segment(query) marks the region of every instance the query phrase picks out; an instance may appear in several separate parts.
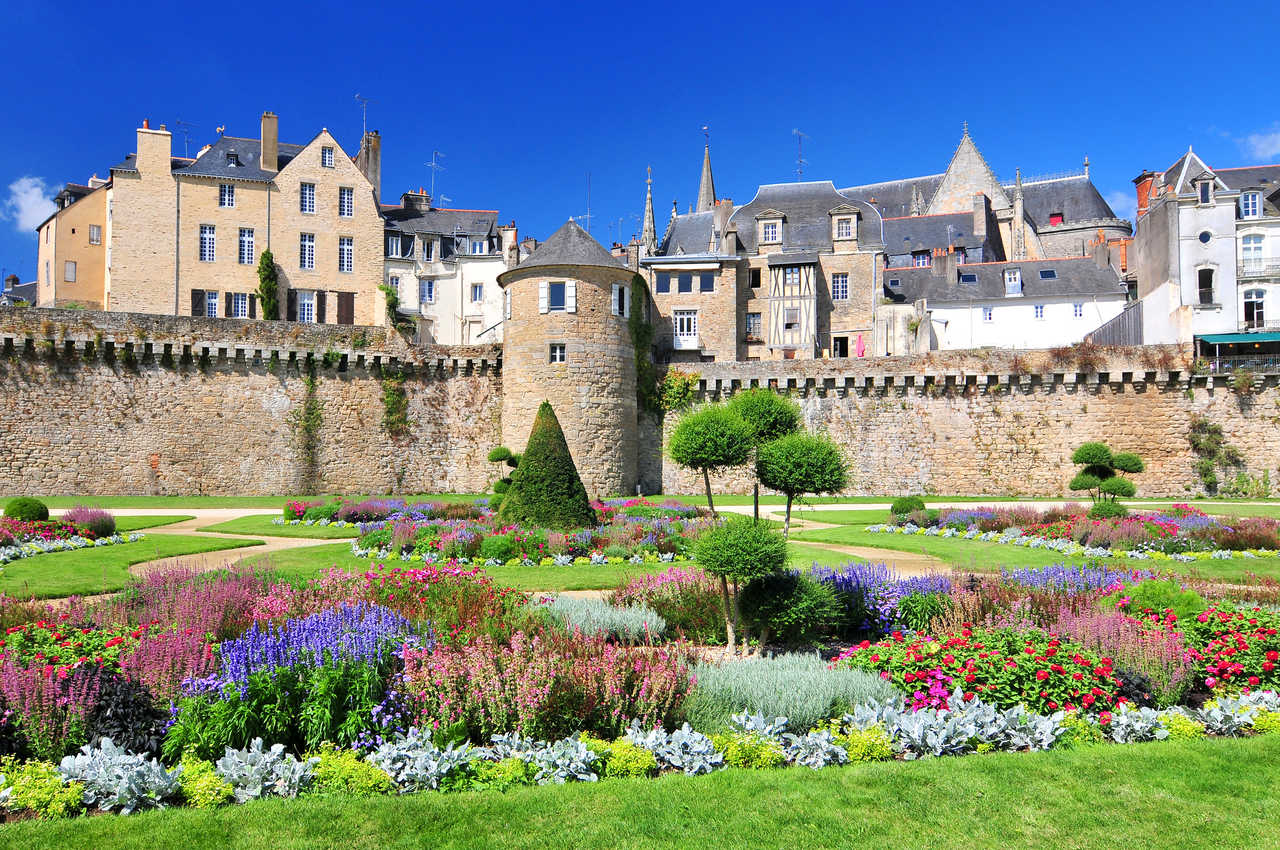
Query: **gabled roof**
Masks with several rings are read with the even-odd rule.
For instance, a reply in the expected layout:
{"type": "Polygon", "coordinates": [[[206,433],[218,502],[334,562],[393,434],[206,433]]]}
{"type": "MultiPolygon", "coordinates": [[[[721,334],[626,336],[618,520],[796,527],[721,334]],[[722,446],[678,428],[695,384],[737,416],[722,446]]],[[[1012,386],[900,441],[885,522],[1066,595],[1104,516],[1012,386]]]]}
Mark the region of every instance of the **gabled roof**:
{"type": "Polygon", "coordinates": [[[706,211],[677,216],[671,221],[662,243],[656,253],[664,255],[703,253],[709,250],[713,234],[715,211],[706,211]]]}
{"type": "Polygon", "coordinates": [[[564,266],[578,266],[626,270],[626,266],[620,259],[615,257],[573,220],[569,220],[514,268],[509,269],[498,277],[499,284],[515,273],[541,267],[564,266]]]}
{"type": "MultiPolygon", "coordinates": [[[[923,298],[937,304],[983,301],[998,304],[1006,299],[1004,279],[1005,269],[1021,269],[1022,298],[1031,299],[1057,296],[1108,297],[1123,297],[1127,289],[1111,266],[1099,267],[1092,257],[1065,258],[964,264],[958,265],[956,274],[949,277],[934,274],[934,269],[927,267],[894,268],[883,271],[886,289],[897,299],[912,301],[923,298]],[[960,275],[974,275],[978,280],[974,283],[960,284],[960,275]],[[1048,269],[1055,271],[1055,278],[1048,280],[1041,279],[1040,271],[1048,269]],[[888,288],[889,279],[899,279],[899,287],[888,288]]],[[[1011,301],[1019,296],[1009,296],[1011,301]]]]}

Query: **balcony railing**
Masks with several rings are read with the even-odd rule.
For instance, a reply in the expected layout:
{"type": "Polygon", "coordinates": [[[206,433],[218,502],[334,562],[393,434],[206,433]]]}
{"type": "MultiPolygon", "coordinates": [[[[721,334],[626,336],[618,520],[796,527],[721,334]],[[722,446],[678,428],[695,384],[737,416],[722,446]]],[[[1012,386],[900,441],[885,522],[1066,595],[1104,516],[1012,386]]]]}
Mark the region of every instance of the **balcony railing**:
{"type": "Polygon", "coordinates": [[[1274,276],[1280,276],[1280,257],[1248,257],[1240,261],[1237,268],[1237,277],[1241,279],[1246,278],[1274,276]]]}
{"type": "Polygon", "coordinates": [[[674,335],[672,346],[674,350],[696,350],[701,348],[699,337],[695,335],[674,335]]]}
{"type": "Polygon", "coordinates": [[[1242,333],[1255,332],[1271,332],[1280,331],[1280,320],[1246,320],[1239,323],[1238,327],[1238,331],[1242,333]]]}
{"type": "Polygon", "coordinates": [[[1261,354],[1253,355],[1209,357],[1204,358],[1210,374],[1229,374],[1241,369],[1256,372],[1275,373],[1280,371],[1280,355],[1261,354]]]}

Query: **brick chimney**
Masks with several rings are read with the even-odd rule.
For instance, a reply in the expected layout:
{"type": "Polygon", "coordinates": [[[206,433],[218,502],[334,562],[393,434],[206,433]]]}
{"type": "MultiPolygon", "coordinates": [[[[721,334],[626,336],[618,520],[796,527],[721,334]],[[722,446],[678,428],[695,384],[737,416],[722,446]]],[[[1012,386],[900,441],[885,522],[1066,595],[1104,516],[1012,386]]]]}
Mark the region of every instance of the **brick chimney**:
{"type": "Polygon", "coordinates": [[[1150,206],[1152,185],[1156,176],[1153,172],[1145,170],[1133,181],[1136,188],[1137,202],[1136,217],[1140,217],[1146,214],[1150,206]]]}
{"type": "Polygon", "coordinates": [[[164,174],[168,176],[171,172],[172,136],[162,125],[159,130],[151,129],[148,120],[144,120],[142,127],[137,130],[137,144],[136,167],[141,175],[154,174],[164,174]]]}
{"type": "Polygon", "coordinates": [[[514,267],[518,261],[518,232],[514,220],[505,226],[499,225],[498,230],[503,258],[508,267],[514,267]]]}
{"type": "Polygon", "coordinates": [[[263,171],[274,172],[279,171],[278,140],[278,117],[274,112],[266,111],[261,116],[261,152],[260,167],[263,171]]]}
{"type": "Polygon", "coordinates": [[[11,291],[19,285],[19,277],[15,274],[11,274],[4,278],[4,290],[11,291]]]}
{"type": "Polygon", "coordinates": [[[931,273],[935,276],[954,283],[958,281],[957,273],[958,267],[958,257],[953,246],[948,246],[944,248],[936,248],[932,250],[931,273]]]}
{"type": "Polygon", "coordinates": [[[401,199],[402,206],[407,210],[411,209],[416,211],[423,212],[428,211],[431,207],[431,198],[429,194],[424,191],[421,186],[416,192],[412,191],[406,192],[402,194],[401,199]]]}
{"type": "Polygon", "coordinates": [[[381,139],[378,131],[367,131],[362,139],[360,149],[355,160],[356,167],[363,173],[373,186],[376,197],[380,198],[381,192],[380,180],[381,176],[381,139]]]}
{"type": "Polygon", "coordinates": [[[973,218],[973,235],[984,243],[986,242],[988,221],[991,213],[990,201],[984,193],[979,192],[974,195],[973,218]]]}

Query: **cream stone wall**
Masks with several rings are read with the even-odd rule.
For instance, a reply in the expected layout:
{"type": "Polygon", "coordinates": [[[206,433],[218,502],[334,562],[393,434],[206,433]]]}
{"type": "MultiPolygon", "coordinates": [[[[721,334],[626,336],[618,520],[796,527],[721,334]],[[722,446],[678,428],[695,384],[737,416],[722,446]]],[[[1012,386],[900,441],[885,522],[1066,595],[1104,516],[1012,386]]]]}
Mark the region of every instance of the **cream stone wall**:
{"type": "Polygon", "coordinates": [[[176,242],[177,210],[176,182],[171,172],[171,134],[163,130],[139,129],[137,133],[137,172],[113,171],[110,288],[106,310],[171,314],[181,311],[175,278],[178,246],[176,242]]]}
{"type": "Polygon", "coordinates": [[[38,279],[37,302],[42,306],[54,306],[72,303],[101,310],[105,299],[105,278],[107,231],[107,206],[108,188],[102,186],[55,214],[37,232],[38,253],[37,262],[38,279]],[[69,260],[76,263],[75,282],[66,281],[66,264],[69,260]],[[101,227],[101,240],[95,245],[90,243],[90,225],[101,227]]]}
{"type": "Polygon", "coordinates": [[[549,401],[554,409],[587,492],[594,498],[633,493],[637,478],[637,413],[634,353],[626,320],[611,313],[612,283],[630,284],[631,272],[624,269],[534,267],[522,273],[518,267],[504,280],[504,290],[510,293],[511,317],[505,320],[503,356],[502,441],[514,452],[523,452],[540,402],[549,401]],[[539,313],[539,284],[543,282],[576,280],[577,312],[539,313]],[[552,342],[566,344],[566,363],[549,363],[549,347],[552,342]]]}
{"type": "Polygon", "coordinates": [[[218,317],[225,317],[225,293],[253,294],[258,288],[257,263],[268,243],[270,217],[268,205],[271,192],[267,184],[180,175],[177,179],[180,205],[179,240],[179,267],[180,281],[178,314],[192,315],[191,293],[194,289],[218,292],[218,317]],[[211,262],[200,260],[200,231],[202,224],[215,226],[215,259],[211,262]],[[242,226],[254,229],[254,252],[251,264],[239,264],[239,230],[242,226]],[[223,183],[234,186],[234,207],[220,208],[220,188],[223,183]]]}

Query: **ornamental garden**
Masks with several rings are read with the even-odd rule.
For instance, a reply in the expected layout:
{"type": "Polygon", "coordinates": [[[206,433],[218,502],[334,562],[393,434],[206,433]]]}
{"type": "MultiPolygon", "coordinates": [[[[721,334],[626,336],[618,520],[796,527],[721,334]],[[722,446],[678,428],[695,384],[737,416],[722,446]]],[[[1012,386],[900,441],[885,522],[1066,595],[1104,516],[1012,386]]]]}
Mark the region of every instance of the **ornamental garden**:
{"type": "MultiPolygon", "coordinates": [[[[84,596],[11,592],[0,599],[0,809],[14,847],[66,835],[53,822],[90,814],[130,815],[156,809],[245,811],[273,805],[341,812],[397,797],[531,800],[536,787],[595,782],[608,795],[698,795],[696,783],[733,797],[722,775],[775,784],[824,780],[841,790],[852,770],[929,771],[920,761],[962,764],[996,752],[1011,752],[1010,782],[1036,757],[1141,764],[1152,747],[1167,748],[1165,762],[1223,752],[1259,764],[1280,736],[1280,584],[1273,576],[1280,524],[1265,504],[1244,517],[1184,505],[1131,507],[1143,461],[1095,442],[1081,445],[1063,484],[1092,502],[931,508],[921,496],[895,500],[890,510],[793,512],[798,500],[846,487],[847,465],[831,442],[803,430],[796,408],[771,392],[748,392],[685,414],[670,438],[672,459],[703,474],[706,505],[660,498],[588,499],[554,413],[545,403],[522,452],[495,448],[493,492],[466,499],[301,497],[282,499],[281,514],[237,519],[222,531],[271,537],[332,537],[339,542],[306,541],[332,561],[305,571],[231,557],[216,570],[175,561],[138,572],[117,592],[84,596]],[[767,494],[733,515],[718,511],[710,473],[748,465],[767,494]],[[905,571],[836,550],[849,543],[895,552],[935,552],[937,568],[905,571]],[[601,576],[597,593],[556,592],[556,585],[601,576]],[[546,586],[522,591],[509,578],[524,574],[546,586]],[[770,518],[771,492],[782,495],[781,516],[770,518]]],[[[81,506],[53,518],[39,499],[13,499],[0,520],[0,565],[55,571],[62,550],[123,548],[165,535],[118,529],[125,516],[81,506]]],[[[122,839],[139,837],[96,818],[91,828],[122,839]]]]}

